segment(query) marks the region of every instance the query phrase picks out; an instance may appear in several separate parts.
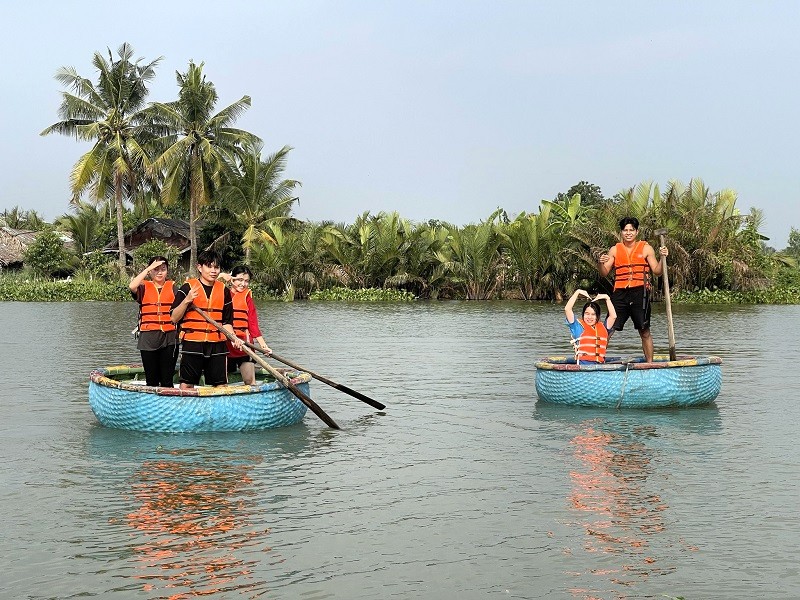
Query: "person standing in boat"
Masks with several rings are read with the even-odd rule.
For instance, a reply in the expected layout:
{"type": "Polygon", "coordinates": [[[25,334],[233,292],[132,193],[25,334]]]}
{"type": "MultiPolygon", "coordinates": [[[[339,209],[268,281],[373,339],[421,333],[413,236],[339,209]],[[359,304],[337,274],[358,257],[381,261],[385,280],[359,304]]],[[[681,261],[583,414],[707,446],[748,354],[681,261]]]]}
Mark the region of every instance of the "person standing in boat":
{"type": "Polygon", "coordinates": [[[147,385],[172,387],[177,357],[177,330],[170,317],[170,311],[175,295],[175,282],[167,279],[168,273],[167,259],[163,256],[154,256],[149,261],[148,266],[130,280],[129,287],[132,295],[139,305],[138,334],[137,348],[140,352],[147,385]]]}
{"type": "MultiPolygon", "coordinates": [[[[218,278],[220,272],[221,258],[219,254],[213,251],[203,251],[197,257],[197,269],[199,277],[190,279],[177,290],[172,306],[171,315],[172,322],[180,326],[180,337],[182,345],[180,371],[179,376],[181,389],[190,389],[199,384],[200,378],[204,376],[206,385],[217,386],[227,384],[227,348],[224,335],[215,327],[203,319],[198,312],[189,309],[193,304],[204,310],[214,320],[221,324],[226,331],[233,334],[233,306],[230,292],[218,278]]],[[[242,344],[238,342],[233,345],[241,350],[242,344]]]]}
{"type": "Polygon", "coordinates": [[[608,294],[600,294],[593,299],[584,289],[578,289],[572,295],[565,306],[564,310],[567,324],[571,333],[577,362],[604,363],[609,336],[609,330],[614,326],[617,316],[615,309],[608,294]],[[574,305],[580,296],[584,296],[590,300],[583,306],[581,318],[576,319],[573,310],[574,305]],[[608,317],[601,323],[601,310],[598,300],[606,300],[608,317]]]}
{"type": "MultiPolygon", "coordinates": [[[[233,307],[233,330],[238,338],[249,343],[255,342],[268,354],[272,352],[265,342],[259,326],[257,313],[249,286],[253,275],[251,270],[246,265],[240,265],[233,268],[230,274],[221,273],[219,278],[229,282],[233,307]]],[[[229,374],[239,369],[244,384],[255,385],[255,362],[250,356],[241,350],[234,347],[229,340],[226,340],[228,351],[227,369],[229,374]]]]}
{"type": "MultiPolygon", "coordinates": [[[[634,217],[625,217],[620,220],[621,241],[599,257],[599,271],[602,276],[606,276],[614,269],[614,288],[611,295],[611,300],[617,312],[617,319],[612,331],[621,331],[629,317],[640,336],[646,362],[652,362],[654,353],[652,336],[650,330],[651,303],[650,298],[650,272],[659,277],[662,273],[662,262],[656,258],[655,251],[646,241],[637,240],[640,222],[634,217]]],[[[668,256],[668,249],[662,245],[659,250],[661,256],[668,256]]]]}

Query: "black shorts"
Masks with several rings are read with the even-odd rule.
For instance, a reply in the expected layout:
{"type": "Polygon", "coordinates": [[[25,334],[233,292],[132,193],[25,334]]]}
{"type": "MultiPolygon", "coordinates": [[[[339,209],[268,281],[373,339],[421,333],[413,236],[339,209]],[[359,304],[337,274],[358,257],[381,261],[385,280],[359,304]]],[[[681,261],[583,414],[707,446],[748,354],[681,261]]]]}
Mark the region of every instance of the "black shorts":
{"type": "Polygon", "coordinates": [[[255,363],[255,362],[250,356],[247,355],[239,357],[228,357],[227,362],[227,369],[228,373],[232,373],[237,371],[241,364],[248,362],[255,363]]]}
{"type": "Polygon", "coordinates": [[[636,330],[641,331],[646,330],[650,328],[651,307],[650,296],[646,291],[644,285],[631,288],[625,288],[613,291],[611,296],[611,300],[617,314],[616,320],[612,329],[616,331],[622,331],[625,323],[630,317],[636,330]]]}
{"type": "Polygon", "coordinates": [[[226,364],[227,360],[227,349],[224,342],[215,343],[207,342],[184,342],[181,354],[179,378],[180,382],[195,385],[199,384],[201,375],[205,376],[205,384],[213,386],[227,384],[227,378],[226,364]]]}

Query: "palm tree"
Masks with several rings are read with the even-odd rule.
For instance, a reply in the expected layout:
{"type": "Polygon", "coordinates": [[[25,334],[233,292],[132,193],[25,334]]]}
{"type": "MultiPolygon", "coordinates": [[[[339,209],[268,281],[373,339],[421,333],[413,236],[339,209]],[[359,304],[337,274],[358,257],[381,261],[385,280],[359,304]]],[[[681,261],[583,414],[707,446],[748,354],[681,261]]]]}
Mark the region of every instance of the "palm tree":
{"type": "Polygon", "coordinates": [[[296,187],[301,185],[299,181],[281,178],[286,166],[287,154],[293,148],[285,146],[265,159],[261,159],[262,144],[256,143],[242,159],[242,177],[235,177],[228,185],[223,185],[219,191],[220,204],[244,230],[242,241],[245,254],[245,263],[250,264],[251,251],[256,240],[274,243],[274,239],[267,230],[272,225],[276,225],[288,218],[292,204],[298,199],[293,195],[296,187]]]}
{"type": "Polygon", "coordinates": [[[99,235],[99,227],[104,218],[103,211],[92,204],[81,202],[72,205],[73,214],[65,214],[57,220],[57,225],[63,230],[69,232],[75,244],[76,253],[79,257],[96,249],[99,235]]]}
{"type": "Polygon", "coordinates": [[[242,160],[246,148],[253,146],[261,140],[250,132],[229,127],[252,103],[247,95],[217,113],[213,113],[218,97],[215,86],[203,76],[203,62],[198,65],[190,61],[187,72],[175,74],[180,88],[178,100],[170,103],[153,103],[149,111],[161,133],[156,145],[163,150],[152,163],[151,174],[154,178],[163,171],[162,200],[165,204],[182,201],[189,203],[190,238],[191,242],[190,259],[192,265],[196,263],[197,249],[196,228],[200,207],[211,203],[215,193],[235,174],[237,160],[242,160]]]}
{"type": "Polygon", "coordinates": [[[461,229],[455,228],[450,231],[450,244],[437,254],[446,272],[450,273],[455,284],[463,286],[467,300],[489,300],[502,283],[503,273],[503,263],[500,249],[502,240],[497,231],[497,226],[491,221],[484,221],[477,225],[471,224],[461,229]]]}
{"type": "Polygon", "coordinates": [[[78,202],[82,193],[88,188],[93,199],[99,203],[113,196],[116,210],[120,271],[124,270],[126,262],[123,221],[123,199],[134,197],[139,181],[148,165],[148,157],[144,147],[151,138],[147,117],[143,110],[148,92],[147,84],[155,75],[155,68],[162,58],[143,65],[139,62],[143,59],[132,60],[134,49],[125,42],[117,49],[118,59],[114,59],[109,49],[107,59],[97,51],[94,55],[92,63],[98,73],[97,85],[79,75],[73,67],[62,67],[55,76],[60,83],[72,91],[63,92],[59,115],[62,120],[46,128],[40,135],[55,133],[74,136],[79,140],[95,141],[92,148],[78,159],[70,176],[73,204],[78,202]]]}

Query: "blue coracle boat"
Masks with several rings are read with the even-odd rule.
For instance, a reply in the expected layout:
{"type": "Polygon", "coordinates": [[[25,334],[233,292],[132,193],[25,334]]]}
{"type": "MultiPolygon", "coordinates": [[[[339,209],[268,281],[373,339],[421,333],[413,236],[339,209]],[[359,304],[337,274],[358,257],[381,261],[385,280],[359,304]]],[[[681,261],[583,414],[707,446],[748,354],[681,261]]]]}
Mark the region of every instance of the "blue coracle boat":
{"type": "MultiPolygon", "coordinates": [[[[181,390],[176,387],[153,387],[145,385],[142,366],[121,365],[96,369],[90,374],[89,403],[93,412],[102,425],[113,428],[143,431],[183,432],[239,431],[258,430],[292,425],[302,421],[307,407],[280,383],[265,376],[264,382],[253,386],[237,383],[217,387],[199,386],[190,390],[181,390]]],[[[310,374],[290,369],[278,369],[305,394],[309,395],[310,374]]]]}
{"type": "Polygon", "coordinates": [[[713,402],[720,393],[722,381],[721,365],[722,359],[715,356],[698,357],[692,356],[678,356],[676,361],[670,361],[668,356],[655,356],[652,363],[645,362],[643,357],[628,358],[612,357],[602,364],[586,363],[576,364],[574,357],[547,357],[536,363],[536,390],[541,401],[566,405],[621,408],[653,408],[703,406],[713,402]]]}

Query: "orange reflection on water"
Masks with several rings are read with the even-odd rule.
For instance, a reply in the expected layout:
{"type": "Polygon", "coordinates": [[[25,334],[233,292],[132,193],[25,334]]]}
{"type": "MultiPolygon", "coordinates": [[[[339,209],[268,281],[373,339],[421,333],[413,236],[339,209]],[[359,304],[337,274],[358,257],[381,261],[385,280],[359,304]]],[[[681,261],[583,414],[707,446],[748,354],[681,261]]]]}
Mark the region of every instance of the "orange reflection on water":
{"type": "Polygon", "coordinates": [[[251,530],[248,519],[252,511],[252,479],[248,474],[253,464],[222,463],[216,458],[214,468],[188,461],[159,459],[144,462],[132,479],[131,492],[140,507],[126,516],[127,522],[141,539],[134,547],[141,572],[136,578],[142,580],[144,591],[169,590],[162,598],[175,600],[233,592],[254,597],[265,584],[253,580],[252,573],[255,562],[236,557],[236,551],[256,546],[267,532],[251,530]]]}
{"type": "MultiPolygon", "coordinates": [[[[570,505],[585,517],[577,523],[586,531],[582,550],[588,553],[604,555],[604,567],[572,574],[576,576],[589,575],[602,578],[613,584],[628,587],[649,576],[673,571],[675,567],[660,567],[658,557],[651,556],[654,538],[665,531],[664,513],[668,508],[658,494],[648,492],[644,486],[652,471],[652,451],[643,440],[656,434],[653,427],[640,427],[628,432],[621,432],[599,429],[599,423],[587,422],[582,425],[582,431],[571,440],[574,450],[573,454],[583,468],[570,472],[572,488],[569,498],[570,505]],[[616,555],[617,560],[608,560],[616,555]]],[[[600,597],[598,591],[575,586],[571,591],[574,596],[590,600],[600,597]]],[[[617,592],[616,597],[625,598],[617,592]]]]}

